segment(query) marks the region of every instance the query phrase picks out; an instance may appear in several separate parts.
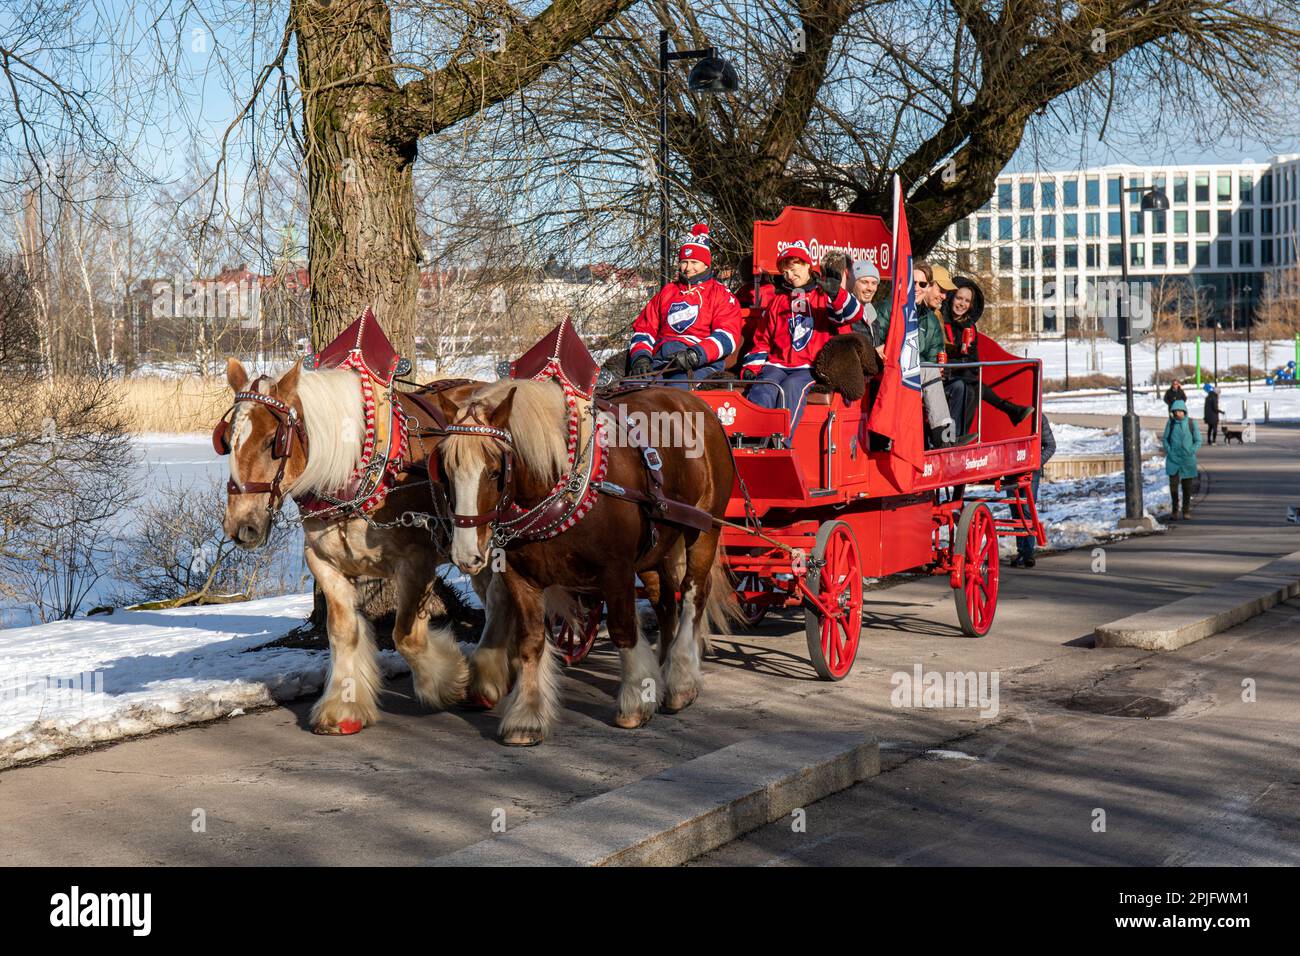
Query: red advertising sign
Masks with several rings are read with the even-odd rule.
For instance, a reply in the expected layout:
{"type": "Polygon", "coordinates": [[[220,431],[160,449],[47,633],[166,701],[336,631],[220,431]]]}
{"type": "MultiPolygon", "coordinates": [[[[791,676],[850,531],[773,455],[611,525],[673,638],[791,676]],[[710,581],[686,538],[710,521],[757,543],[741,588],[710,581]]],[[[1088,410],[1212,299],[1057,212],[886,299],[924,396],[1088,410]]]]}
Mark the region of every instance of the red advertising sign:
{"type": "Polygon", "coordinates": [[[754,222],[754,252],[755,270],[775,274],[777,259],[787,246],[799,240],[806,242],[815,264],[831,251],[846,254],[854,261],[865,260],[875,263],[883,279],[892,278],[893,266],[891,259],[892,235],[881,217],[787,206],[775,220],[754,222]]]}

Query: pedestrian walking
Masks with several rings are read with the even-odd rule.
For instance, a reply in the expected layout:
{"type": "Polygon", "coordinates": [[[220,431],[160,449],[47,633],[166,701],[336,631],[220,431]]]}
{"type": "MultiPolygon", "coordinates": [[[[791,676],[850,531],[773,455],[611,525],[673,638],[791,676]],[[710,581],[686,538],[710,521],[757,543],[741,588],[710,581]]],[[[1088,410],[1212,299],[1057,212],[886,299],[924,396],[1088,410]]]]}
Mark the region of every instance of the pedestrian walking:
{"type": "Polygon", "coordinates": [[[1175,379],[1171,384],[1164,394],[1163,399],[1167,407],[1171,406],[1173,401],[1177,400],[1186,401],[1186,395],[1184,391],[1180,380],[1175,379]]]}
{"type": "Polygon", "coordinates": [[[1220,417],[1219,395],[1215,386],[1207,383],[1205,386],[1206,394],[1203,417],[1207,427],[1207,442],[1211,445],[1215,444],[1220,417]]]}
{"type": "MultiPolygon", "coordinates": [[[[1056,444],[1047,414],[1042,414],[1041,419],[1042,427],[1040,468],[1032,475],[1032,490],[1033,498],[1037,506],[1039,488],[1045,465],[1056,452],[1056,444]]],[[[1032,568],[1036,565],[1035,556],[1036,540],[1032,535],[1016,537],[1017,556],[1010,561],[1011,567],[1032,568]]],[[[1014,518],[1022,518],[1022,508],[1012,503],[1009,507],[1014,518]]]]}
{"type": "Polygon", "coordinates": [[[1178,520],[1179,515],[1180,489],[1182,494],[1181,518],[1186,521],[1189,516],[1193,485],[1198,473],[1197,462],[1197,450],[1202,444],[1199,428],[1189,418],[1185,401],[1175,400],[1171,405],[1169,418],[1162,435],[1162,443],[1166,457],[1166,471],[1169,481],[1171,500],[1170,521],[1178,520]]]}

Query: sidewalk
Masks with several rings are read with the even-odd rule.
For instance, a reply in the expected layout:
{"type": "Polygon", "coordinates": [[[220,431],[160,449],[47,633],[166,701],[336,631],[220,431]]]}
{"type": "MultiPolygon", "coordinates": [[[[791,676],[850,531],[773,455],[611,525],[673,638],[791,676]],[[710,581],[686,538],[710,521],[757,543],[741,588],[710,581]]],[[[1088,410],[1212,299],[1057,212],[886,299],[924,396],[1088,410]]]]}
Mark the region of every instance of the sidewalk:
{"type": "MultiPolygon", "coordinates": [[[[1163,534],[1106,544],[1104,573],[1093,573],[1094,554],[1087,550],[1046,557],[1032,572],[1003,568],[1001,600],[993,632],[979,641],[960,635],[946,578],[918,578],[868,594],[867,621],[855,671],[838,685],[817,681],[807,660],[801,613],[777,615],[752,634],[717,638],[717,656],[707,661],[701,701],[679,716],[658,715],[644,731],[625,732],[610,725],[617,658],[603,640],[585,665],[566,674],[565,711],[554,739],[538,748],[511,750],[494,742],[497,718],[490,714],[424,712],[411,700],[409,680],[392,686],[381,723],[352,738],[316,738],[305,729],[310,700],[0,773],[0,841],[6,864],[402,864],[422,862],[487,838],[503,812],[508,827],[759,734],[796,730],[871,731],[900,755],[938,747],[988,727],[975,710],[928,710],[893,707],[891,675],[920,663],[928,670],[999,670],[1007,686],[1082,688],[1147,655],[1127,649],[1091,649],[1090,633],[1099,624],[1191,594],[1300,547],[1300,528],[1285,523],[1285,506],[1300,501],[1294,433],[1260,426],[1258,445],[1206,448],[1201,460],[1211,479],[1191,522],[1163,534]],[[207,830],[194,832],[200,815],[207,830]]],[[[1119,739],[1122,760],[1140,761],[1119,739]]]]}

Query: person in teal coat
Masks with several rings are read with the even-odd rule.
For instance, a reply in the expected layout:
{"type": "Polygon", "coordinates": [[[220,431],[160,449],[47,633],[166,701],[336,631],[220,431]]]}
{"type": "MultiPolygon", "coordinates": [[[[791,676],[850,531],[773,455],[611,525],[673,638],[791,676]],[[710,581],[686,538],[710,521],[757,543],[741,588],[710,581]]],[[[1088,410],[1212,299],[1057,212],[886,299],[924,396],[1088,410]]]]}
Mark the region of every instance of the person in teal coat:
{"type": "Polygon", "coordinates": [[[1199,427],[1189,418],[1185,401],[1176,400],[1171,403],[1169,418],[1162,435],[1162,443],[1166,456],[1166,472],[1169,478],[1171,498],[1171,520],[1177,520],[1179,515],[1180,486],[1182,494],[1181,518],[1188,520],[1193,484],[1197,475],[1197,450],[1202,443],[1199,427]]]}

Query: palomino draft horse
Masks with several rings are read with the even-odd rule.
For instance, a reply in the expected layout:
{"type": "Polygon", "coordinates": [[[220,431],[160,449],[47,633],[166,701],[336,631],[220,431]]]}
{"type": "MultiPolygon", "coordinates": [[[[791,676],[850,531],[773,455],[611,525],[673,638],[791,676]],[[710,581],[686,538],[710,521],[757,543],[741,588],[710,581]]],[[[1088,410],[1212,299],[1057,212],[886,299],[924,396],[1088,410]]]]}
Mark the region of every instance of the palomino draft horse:
{"type": "Polygon", "coordinates": [[[213,434],[217,452],[230,455],[230,475],[223,530],[239,547],[261,547],[285,497],[294,496],[302,511],[307,563],[327,602],[330,666],[327,687],[310,714],[314,733],[350,734],[377,720],[381,679],[373,633],[358,607],[357,578],[390,578],[398,584],[394,644],[410,666],[417,697],[430,706],[444,708],[462,699],[469,668],[449,630],[428,628],[435,570],[447,557],[426,521],[446,510],[422,466],[433,445],[420,435],[434,430],[479,383],[467,383],[412,399],[410,393],[392,393],[409,425],[430,425],[410,432],[414,460],[377,462],[368,438],[363,379],[350,367],[305,371],[297,364],[276,379],[263,377],[251,382],[242,364],[230,358],[226,377],[235,394],[234,403],[213,434]],[[392,483],[378,499],[343,501],[344,489],[355,486],[358,473],[375,464],[389,475],[392,483]]]}
{"type": "MultiPolygon", "coordinates": [[[[505,560],[495,564],[486,607],[498,637],[508,631],[507,644],[517,640],[516,676],[501,720],[500,736],[507,745],[539,744],[552,729],[559,706],[557,663],[546,639],[545,605],[575,595],[600,595],[607,605],[607,630],[620,655],[621,675],[615,723],[627,729],[644,725],[661,703],[665,712],[676,712],[692,704],[699,691],[703,617],[720,618],[725,596],[712,586],[719,531],[713,519],[723,516],[734,481],[734,468],[724,429],[707,405],[687,390],[658,387],[640,389],[620,397],[619,425],[657,418],[697,430],[696,441],[648,448],[636,433],[603,434],[615,426],[598,422],[589,405],[578,403],[576,441],[568,439],[573,422],[564,391],[556,381],[522,379],[483,385],[470,394],[437,449],[454,519],[451,558],[465,573],[477,573],[503,551],[505,560]],[[639,633],[634,579],[639,572],[655,579],[661,604],[681,595],[681,614],[674,627],[661,627],[659,657],[639,633]]],[[[510,673],[509,648],[486,634],[471,658],[471,695],[492,703],[506,693],[510,673]]]]}

